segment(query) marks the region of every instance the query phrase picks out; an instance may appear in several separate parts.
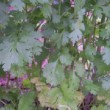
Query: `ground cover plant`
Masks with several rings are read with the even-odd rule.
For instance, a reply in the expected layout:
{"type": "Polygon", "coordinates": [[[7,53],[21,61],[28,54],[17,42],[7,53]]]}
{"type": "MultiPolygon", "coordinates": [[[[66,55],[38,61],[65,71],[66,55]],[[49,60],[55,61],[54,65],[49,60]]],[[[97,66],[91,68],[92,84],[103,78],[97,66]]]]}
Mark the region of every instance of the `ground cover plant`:
{"type": "Polygon", "coordinates": [[[110,44],[110,0],[0,0],[0,110],[110,110],[110,44]]]}

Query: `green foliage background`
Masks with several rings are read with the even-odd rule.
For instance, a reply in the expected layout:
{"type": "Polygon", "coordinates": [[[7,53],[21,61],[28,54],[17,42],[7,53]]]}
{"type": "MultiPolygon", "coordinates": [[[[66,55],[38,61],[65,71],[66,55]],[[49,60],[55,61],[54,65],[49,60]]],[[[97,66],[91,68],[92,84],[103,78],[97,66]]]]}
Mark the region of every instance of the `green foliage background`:
{"type": "Polygon", "coordinates": [[[69,0],[66,0],[63,2],[59,0],[57,4],[53,4],[53,0],[1,0],[0,3],[0,67],[0,75],[4,72],[9,72],[16,76],[21,76],[26,73],[30,74],[29,75],[29,79],[24,82],[24,86],[30,88],[29,92],[23,94],[19,94],[19,88],[6,88],[0,87],[0,94],[0,98],[10,99],[14,103],[9,105],[4,108],[0,108],[0,110],[17,110],[31,110],[42,109],[42,107],[48,107],[61,110],[80,110],[80,105],[83,101],[84,97],[90,92],[96,97],[96,101],[91,110],[110,110],[110,77],[109,73],[110,69],[110,0],[75,0],[75,6],[71,7],[69,0]],[[45,20],[48,22],[42,26],[41,31],[38,30],[39,26],[36,26],[40,20],[45,20]],[[42,62],[48,56],[49,62],[44,69],[41,68],[42,62]],[[36,100],[36,96],[41,106],[40,108],[35,106],[34,101],[36,100]],[[79,52],[78,47],[79,43],[83,45],[83,51],[79,52]],[[35,66],[33,60],[33,55],[38,64],[39,65],[35,66]],[[16,9],[11,11],[7,7],[11,6],[16,9]],[[44,38],[44,42],[41,42],[37,39],[44,38]],[[26,65],[32,63],[32,68],[30,68],[26,65]],[[87,15],[88,13],[93,15],[87,15]],[[87,68],[84,68],[86,64],[87,68]]]}

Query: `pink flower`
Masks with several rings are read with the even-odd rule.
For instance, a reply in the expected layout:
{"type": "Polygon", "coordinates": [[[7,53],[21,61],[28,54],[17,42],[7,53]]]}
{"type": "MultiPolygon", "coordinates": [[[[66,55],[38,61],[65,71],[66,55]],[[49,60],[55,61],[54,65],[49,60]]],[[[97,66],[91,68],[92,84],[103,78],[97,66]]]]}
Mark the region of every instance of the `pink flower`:
{"type": "Polygon", "coordinates": [[[2,78],[1,76],[0,81],[0,86],[6,86],[7,82],[7,79],[6,78],[2,78]]]}
{"type": "Polygon", "coordinates": [[[83,44],[82,44],[78,46],[78,50],[79,52],[83,51],[83,44]]]}
{"type": "Polygon", "coordinates": [[[49,60],[48,56],[42,63],[42,67],[41,65],[42,69],[45,68],[45,67],[48,63],[48,58],[49,60]]]}
{"type": "Polygon", "coordinates": [[[42,26],[46,24],[47,22],[47,20],[42,20],[38,22],[37,25],[38,26],[39,26],[38,30],[41,31],[42,31],[42,26]]]}
{"type": "Polygon", "coordinates": [[[39,41],[43,43],[44,43],[44,38],[40,37],[42,38],[38,38],[38,42],[39,41]]]}
{"type": "Polygon", "coordinates": [[[90,11],[91,12],[86,12],[86,16],[90,19],[93,15],[94,14],[90,11]]]}
{"type": "Polygon", "coordinates": [[[28,66],[29,67],[31,68],[32,67],[32,63],[29,63],[28,66]]]}
{"type": "Polygon", "coordinates": [[[35,60],[34,55],[32,58],[35,65],[38,65],[38,62],[35,60]]]}
{"type": "Polygon", "coordinates": [[[38,62],[36,61],[33,62],[35,63],[33,64],[38,65],[38,62]]]}
{"type": "Polygon", "coordinates": [[[75,4],[75,0],[70,0],[71,7],[74,7],[75,4]]]}
{"type": "Polygon", "coordinates": [[[83,44],[81,42],[79,43],[77,48],[79,53],[82,51],[83,51],[83,44]]]}
{"type": "Polygon", "coordinates": [[[105,49],[105,47],[103,46],[101,46],[100,53],[103,54],[105,49]]]}
{"type": "Polygon", "coordinates": [[[17,9],[16,8],[12,6],[9,6],[8,9],[9,11],[13,11],[17,9]]]}
{"type": "Polygon", "coordinates": [[[23,77],[22,75],[22,80],[24,80],[28,79],[28,75],[26,73],[23,77]]]}

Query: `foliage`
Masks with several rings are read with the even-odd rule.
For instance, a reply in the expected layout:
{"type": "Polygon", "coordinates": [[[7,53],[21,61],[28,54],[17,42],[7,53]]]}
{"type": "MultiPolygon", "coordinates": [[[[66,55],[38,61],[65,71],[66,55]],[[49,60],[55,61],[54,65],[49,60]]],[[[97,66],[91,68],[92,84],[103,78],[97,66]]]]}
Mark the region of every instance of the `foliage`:
{"type": "Polygon", "coordinates": [[[0,87],[0,91],[2,95],[0,97],[0,101],[4,107],[0,108],[0,110],[10,108],[10,110],[33,110],[37,108],[37,105],[35,105],[36,100],[40,103],[38,108],[46,107],[61,110],[76,110],[83,109],[87,110],[91,108],[93,110],[104,110],[109,109],[110,103],[110,74],[109,76],[110,68],[110,4],[110,0],[46,0],[1,0],[0,3],[0,76],[4,77],[6,72],[10,75],[5,79],[5,84],[2,79],[0,83],[3,87],[0,87]],[[20,87],[16,85],[21,81],[19,81],[14,85],[10,87],[10,80],[11,78],[10,73],[14,78],[19,77],[23,77],[24,74],[27,74],[27,78],[22,81],[20,87]],[[91,102],[86,106],[87,103],[84,102],[88,93],[91,93],[94,97],[91,102]],[[11,101],[9,104],[3,104],[4,99],[11,101]],[[84,108],[81,106],[85,104],[84,108]],[[24,92],[23,89],[28,91],[24,92]],[[8,92],[3,92],[6,90],[8,92]]]}
{"type": "Polygon", "coordinates": [[[21,96],[18,106],[18,110],[22,110],[20,109],[27,110],[33,110],[33,104],[35,96],[35,93],[34,92],[31,92],[27,93],[22,96],[21,96]]]}

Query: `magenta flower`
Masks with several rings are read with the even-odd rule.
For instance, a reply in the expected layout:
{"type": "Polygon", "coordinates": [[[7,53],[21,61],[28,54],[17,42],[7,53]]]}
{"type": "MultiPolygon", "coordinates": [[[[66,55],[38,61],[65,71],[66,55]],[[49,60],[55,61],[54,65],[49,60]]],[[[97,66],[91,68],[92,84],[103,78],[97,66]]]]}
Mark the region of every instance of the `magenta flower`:
{"type": "Polygon", "coordinates": [[[103,54],[104,54],[105,47],[103,46],[101,46],[100,53],[103,54]]]}
{"type": "Polygon", "coordinates": [[[8,81],[4,78],[0,78],[0,86],[6,86],[7,82],[8,81]]]}
{"type": "Polygon", "coordinates": [[[17,9],[16,8],[12,6],[9,6],[8,9],[9,11],[13,11],[17,9]]]}
{"type": "Polygon", "coordinates": [[[41,66],[43,70],[45,67],[48,63],[49,58],[47,57],[42,63],[42,66],[41,66]]]}
{"type": "Polygon", "coordinates": [[[7,78],[5,77],[0,77],[0,86],[6,86],[7,82],[7,78]]]}
{"type": "Polygon", "coordinates": [[[33,62],[35,63],[33,64],[38,65],[38,62],[36,61],[33,62]]]}
{"type": "Polygon", "coordinates": [[[71,7],[74,7],[75,4],[75,0],[70,0],[71,7]]]}
{"type": "Polygon", "coordinates": [[[30,69],[32,67],[32,63],[29,63],[28,66],[30,69]]]}
{"type": "Polygon", "coordinates": [[[47,20],[42,20],[36,25],[39,26],[38,30],[41,31],[42,31],[42,26],[46,24],[47,22],[47,20]]]}
{"type": "Polygon", "coordinates": [[[53,3],[54,5],[58,5],[59,1],[58,3],[58,0],[54,0],[53,3]]]}
{"type": "Polygon", "coordinates": [[[26,74],[20,78],[22,78],[22,80],[24,80],[28,79],[28,75],[26,74]]]}
{"type": "Polygon", "coordinates": [[[87,14],[86,15],[88,18],[89,20],[93,15],[94,14],[90,11],[85,13],[87,14]]]}
{"type": "Polygon", "coordinates": [[[84,44],[80,43],[77,48],[79,53],[83,51],[83,45],[84,44]]]}
{"type": "Polygon", "coordinates": [[[44,38],[40,37],[42,38],[38,38],[38,42],[39,41],[43,43],[44,43],[44,38]]]}

